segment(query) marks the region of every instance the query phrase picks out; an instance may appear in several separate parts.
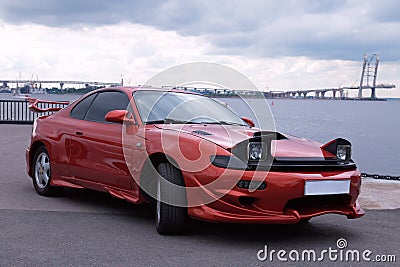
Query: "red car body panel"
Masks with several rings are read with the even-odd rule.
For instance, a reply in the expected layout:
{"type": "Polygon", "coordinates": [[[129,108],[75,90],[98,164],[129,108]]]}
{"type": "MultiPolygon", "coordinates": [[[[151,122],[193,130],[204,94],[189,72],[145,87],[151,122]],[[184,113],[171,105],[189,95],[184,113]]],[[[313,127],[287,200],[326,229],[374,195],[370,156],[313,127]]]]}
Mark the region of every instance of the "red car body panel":
{"type": "MultiPolygon", "coordinates": [[[[198,219],[217,222],[264,223],[295,223],[301,220],[328,213],[341,214],[353,219],[363,216],[364,212],[357,203],[361,181],[360,173],[355,169],[320,171],[286,171],[238,170],[221,168],[210,164],[209,158],[201,155],[216,150],[218,155],[231,155],[230,150],[237,144],[252,137],[260,129],[239,127],[222,127],[218,125],[190,124],[186,125],[166,124],[143,125],[131,94],[141,88],[126,88],[122,87],[108,90],[117,90],[125,93],[130,99],[137,125],[132,127],[132,132],[128,133],[134,144],[146,144],[132,147],[128,157],[124,156],[121,133],[123,129],[122,124],[93,122],[71,118],[70,112],[80,100],[61,110],[47,117],[39,117],[35,123],[30,146],[26,151],[27,171],[32,176],[32,159],[38,144],[43,144],[49,153],[52,169],[51,185],[67,187],[86,188],[108,192],[114,196],[136,203],[145,201],[137,181],[140,181],[143,167],[151,155],[162,154],[172,158],[181,169],[186,187],[193,187],[206,185],[218,178],[223,178],[213,192],[206,190],[199,195],[187,195],[189,216],[198,219]],[[304,196],[305,181],[318,180],[350,180],[350,194],[332,195],[316,197],[304,196]],[[232,188],[230,179],[237,179],[238,175],[240,180],[249,180],[253,179],[266,182],[266,189],[251,191],[236,187],[232,188]],[[225,195],[208,204],[191,207],[190,203],[198,203],[201,198],[213,195],[220,192],[225,195]],[[191,171],[192,166],[186,161],[180,160],[181,156],[206,167],[199,170],[191,171]],[[193,133],[199,129],[210,134],[204,135],[193,133]],[[242,198],[251,201],[249,205],[243,203],[242,198]],[[130,171],[126,162],[132,167],[130,171]]],[[[279,158],[336,158],[333,154],[323,149],[319,143],[286,135],[287,139],[272,141],[272,156],[279,158]]]]}

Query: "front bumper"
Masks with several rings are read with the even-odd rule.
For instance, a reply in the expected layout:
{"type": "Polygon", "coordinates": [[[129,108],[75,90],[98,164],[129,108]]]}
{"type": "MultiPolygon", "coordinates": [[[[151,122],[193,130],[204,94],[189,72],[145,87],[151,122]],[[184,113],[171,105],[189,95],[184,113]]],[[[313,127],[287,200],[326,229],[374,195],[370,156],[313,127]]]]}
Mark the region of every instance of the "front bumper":
{"type": "MultiPolygon", "coordinates": [[[[189,205],[188,212],[189,216],[196,219],[215,222],[248,223],[268,223],[291,224],[317,216],[331,213],[343,215],[350,219],[358,218],[364,215],[364,211],[360,207],[356,201],[360,191],[361,181],[360,173],[354,170],[348,171],[334,171],[317,173],[263,172],[256,172],[248,171],[230,170],[224,169],[224,174],[218,173],[217,177],[222,178],[228,184],[232,185],[232,181],[226,180],[233,179],[250,180],[264,181],[267,185],[266,189],[251,192],[247,189],[238,188],[236,185],[231,189],[224,189],[223,182],[220,183],[220,188],[215,188],[214,192],[222,193],[211,202],[209,201],[204,204],[191,206],[191,203],[199,203],[199,196],[192,196],[188,195],[188,201],[189,205]],[[305,181],[312,180],[350,180],[349,194],[340,194],[309,196],[305,196],[305,181]]],[[[185,180],[190,181],[191,186],[199,186],[205,183],[200,182],[204,176],[192,174],[185,174],[185,180]]],[[[207,195],[214,194],[209,190],[204,190],[207,195]]]]}

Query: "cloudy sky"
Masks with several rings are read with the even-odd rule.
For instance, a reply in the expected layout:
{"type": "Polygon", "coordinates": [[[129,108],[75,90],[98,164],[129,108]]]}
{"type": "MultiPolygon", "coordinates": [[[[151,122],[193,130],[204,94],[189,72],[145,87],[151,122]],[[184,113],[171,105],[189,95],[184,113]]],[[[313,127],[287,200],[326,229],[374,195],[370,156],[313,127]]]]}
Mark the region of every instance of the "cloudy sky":
{"type": "MultiPolygon", "coordinates": [[[[111,1],[107,0],[88,1],[72,0],[0,0],[0,79],[17,79],[21,71],[21,79],[29,79],[33,76],[41,79],[90,80],[118,82],[122,74],[126,83],[140,84],[164,69],[179,64],[197,61],[222,63],[245,74],[262,90],[271,90],[332,87],[357,85],[360,79],[363,54],[379,53],[381,61],[377,83],[393,83],[400,87],[400,1],[392,0],[342,0],[232,1],[221,0],[207,1],[193,1],[175,0],[168,1],[146,0],[142,1],[128,0],[111,1]]],[[[400,88],[378,92],[378,96],[400,96],[400,88]]]]}

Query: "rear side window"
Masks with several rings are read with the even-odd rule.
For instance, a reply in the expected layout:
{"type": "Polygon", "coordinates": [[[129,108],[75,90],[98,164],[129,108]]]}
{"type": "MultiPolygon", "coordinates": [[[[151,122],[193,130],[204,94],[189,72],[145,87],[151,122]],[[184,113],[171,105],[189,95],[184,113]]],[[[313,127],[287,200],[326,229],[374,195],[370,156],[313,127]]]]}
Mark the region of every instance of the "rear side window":
{"type": "Polygon", "coordinates": [[[80,101],[72,110],[70,114],[71,116],[72,117],[78,119],[83,120],[85,116],[90,105],[97,94],[93,94],[89,96],[80,101]]]}
{"type": "Polygon", "coordinates": [[[90,106],[88,112],[86,113],[85,120],[100,122],[105,122],[105,116],[109,111],[116,110],[126,110],[129,104],[129,99],[127,95],[121,92],[111,91],[109,92],[103,92],[99,93],[90,106]]]}

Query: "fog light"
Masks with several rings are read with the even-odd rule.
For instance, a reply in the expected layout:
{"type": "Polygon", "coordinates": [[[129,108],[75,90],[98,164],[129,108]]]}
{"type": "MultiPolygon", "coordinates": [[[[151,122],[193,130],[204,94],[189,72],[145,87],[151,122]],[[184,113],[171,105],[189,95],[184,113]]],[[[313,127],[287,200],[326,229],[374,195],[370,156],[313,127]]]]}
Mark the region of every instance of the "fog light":
{"type": "Polygon", "coordinates": [[[246,206],[250,205],[253,205],[256,200],[256,198],[252,197],[244,196],[240,196],[238,199],[239,203],[242,205],[246,206]]]}
{"type": "Polygon", "coordinates": [[[264,182],[258,182],[245,180],[241,180],[237,183],[237,187],[244,189],[257,190],[265,190],[267,186],[268,185],[264,182]]]}

